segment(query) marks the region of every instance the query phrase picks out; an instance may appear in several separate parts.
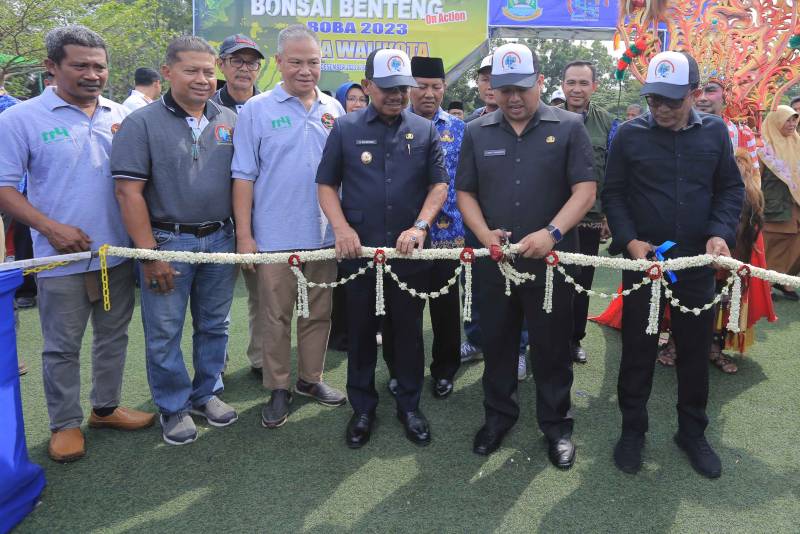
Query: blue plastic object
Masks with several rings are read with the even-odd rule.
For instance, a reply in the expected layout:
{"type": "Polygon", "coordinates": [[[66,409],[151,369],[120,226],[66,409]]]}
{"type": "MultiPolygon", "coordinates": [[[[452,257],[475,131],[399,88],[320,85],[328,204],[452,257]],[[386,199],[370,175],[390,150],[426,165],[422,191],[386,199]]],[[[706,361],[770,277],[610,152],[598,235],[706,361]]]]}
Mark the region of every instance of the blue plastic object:
{"type": "Polygon", "coordinates": [[[25,436],[17,358],[13,300],[16,288],[22,283],[23,277],[20,270],[0,272],[0,532],[4,533],[8,532],[32,511],[45,485],[45,479],[43,469],[29,460],[25,436]]]}

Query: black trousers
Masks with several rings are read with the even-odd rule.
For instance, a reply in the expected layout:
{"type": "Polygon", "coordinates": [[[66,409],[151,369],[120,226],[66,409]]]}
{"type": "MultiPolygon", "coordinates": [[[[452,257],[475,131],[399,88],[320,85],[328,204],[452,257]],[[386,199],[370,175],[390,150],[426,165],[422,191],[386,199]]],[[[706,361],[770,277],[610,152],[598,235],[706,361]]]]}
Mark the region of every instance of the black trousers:
{"type": "MultiPolygon", "coordinates": [[[[13,238],[15,253],[15,260],[33,259],[33,244],[30,229],[27,225],[15,220],[13,223],[14,227],[13,238]]],[[[34,275],[24,276],[22,285],[16,290],[15,297],[20,298],[29,298],[36,297],[37,293],[36,279],[34,275]]]]}
{"type": "MultiPolygon", "coordinates": [[[[375,371],[377,359],[376,334],[384,317],[375,316],[376,295],[374,274],[361,276],[346,284],[346,296],[348,335],[348,362],[347,395],[355,413],[373,413],[378,405],[378,394],[375,387],[375,371]]],[[[394,360],[394,377],[398,380],[397,409],[404,412],[418,410],[424,375],[424,347],[422,333],[422,317],[424,301],[401,290],[391,278],[384,276],[384,297],[387,319],[384,324],[391,322],[391,328],[398,334],[393,336],[394,360]]],[[[399,277],[411,287],[425,288],[429,278],[427,270],[410,275],[399,277]]]]}
{"type": "MultiPolygon", "coordinates": [[[[573,303],[573,342],[577,344],[585,337],[589,305],[589,296],[583,292],[580,293],[574,292],[573,303]]],[[[577,230],[579,239],[579,253],[586,255],[591,255],[596,256],[599,251],[601,232],[599,228],[582,227],[580,225],[577,230]]],[[[578,284],[587,289],[592,289],[593,278],[595,269],[592,267],[581,267],[580,272],[575,278],[578,284]]]]}
{"type": "MultiPolygon", "coordinates": [[[[431,373],[434,380],[444,379],[453,380],[460,366],[460,345],[461,339],[460,304],[458,283],[450,287],[448,293],[428,301],[428,305],[433,333],[431,373]]],[[[430,279],[427,285],[427,289],[415,288],[430,291],[437,291],[446,285],[448,280],[453,277],[459,262],[455,260],[441,261],[432,262],[429,272],[430,279]]],[[[382,334],[383,338],[383,357],[392,377],[395,377],[394,368],[394,340],[395,334],[392,327],[391,316],[389,320],[385,321],[382,334]]]]}
{"type": "Polygon", "coordinates": [[[539,428],[551,440],[571,436],[573,423],[570,413],[570,392],[573,380],[570,342],[572,329],[571,308],[573,290],[558,273],[554,278],[552,313],[547,314],[542,308],[545,287],[512,286],[511,296],[505,296],[503,280],[494,263],[479,260],[475,275],[480,276],[480,297],[477,301],[480,308],[480,323],[485,342],[483,346],[485,364],[483,378],[486,425],[506,431],[517,422],[520,410],[516,399],[519,347],[522,325],[526,321],[530,338],[532,370],[536,385],[536,411],[539,428]]]}
{"type": "MultiPolygon", "coordinates": [[[[657,351],[658,335],[645,333],[649,315],[650,286],[645,286],[623,298],[622,339],[623,345],[618,384],[618,396],[623,429],[644,433],[648,431],[648,415],[646,406],[651,392],[657,351]]],[[[703,435],[708,423],[706,408],[708,396],[708,361],[713,332],[714,310],[708,310],[698,315],[683,313],[672,306],[670,316],[672,336],[676,345],[677,356],[676,365],[678,388],[678,399],[677,406],[679,431],[688,436],[697,437],[703,435]]],[[[693,279],[680,279],[672,288],[674,295],[683,304],[689,307],[701,307],[713,299],[715,287],[713,273],[708,269],[708,273],[693,279]]],[[[639,272],[624,271],[623,276],[623,285],[625,289],[642,280],[643,274],[639,272]]],[[[662,295],[659,319],[660,323],[666,301],[662,295]]]]}

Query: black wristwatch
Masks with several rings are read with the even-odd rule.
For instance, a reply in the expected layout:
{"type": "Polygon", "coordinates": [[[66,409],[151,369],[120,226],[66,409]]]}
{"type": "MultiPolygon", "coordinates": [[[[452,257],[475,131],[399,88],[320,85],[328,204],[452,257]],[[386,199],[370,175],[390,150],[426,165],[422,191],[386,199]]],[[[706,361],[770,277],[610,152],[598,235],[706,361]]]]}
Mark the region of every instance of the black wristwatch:
{"type": "Polygon", "coordinates": [[[554,244],[558,244],[563,238],[561,231],[555,226],[549,223],[546,228],[554,242],[554,244]]]}
{"type": "Polygon", "coordinates": [[[414,227],[427,233],[429,230],[430,226],[425,220],[419,219],[414,223],[414,227]]]}

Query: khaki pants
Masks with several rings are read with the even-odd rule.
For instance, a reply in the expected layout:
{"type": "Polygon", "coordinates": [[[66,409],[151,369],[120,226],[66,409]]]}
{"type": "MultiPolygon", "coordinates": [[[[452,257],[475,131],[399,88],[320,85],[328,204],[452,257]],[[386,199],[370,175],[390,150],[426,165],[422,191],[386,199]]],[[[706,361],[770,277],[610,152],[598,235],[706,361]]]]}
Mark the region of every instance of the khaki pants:
{"type": "Polygon", "coordinates": [[[260,305],[259,301],[258,284],[258,277],[257,273],[242,268],[242,273],[248,294],[249,338],[249,342],[247,350],[247,356],[250,362],[251,367],[261,369],[263,358],[262,342],[263,334],[263,321],[259,316],[260,305]]]}
{"type": "MultiPolygon", "coordinates": [[[[291,324],[297,296],[297,280],[287,264],[257,265],[259,297],[261,305],[263,360],[263,385],[270,389],[289,389],[291,368],[291,324]]],[[[298,377],[307,382],[316,383],[321,381],[330,326],[332,302],[332,289],[308,288],[309,318],[297,318],[297,337],[298,377]]],[[[332,261],[306,262],[301,268],[306,278],[312,282],[331,282],[335,280],[337,271],[336,262],[332,261]]]]}

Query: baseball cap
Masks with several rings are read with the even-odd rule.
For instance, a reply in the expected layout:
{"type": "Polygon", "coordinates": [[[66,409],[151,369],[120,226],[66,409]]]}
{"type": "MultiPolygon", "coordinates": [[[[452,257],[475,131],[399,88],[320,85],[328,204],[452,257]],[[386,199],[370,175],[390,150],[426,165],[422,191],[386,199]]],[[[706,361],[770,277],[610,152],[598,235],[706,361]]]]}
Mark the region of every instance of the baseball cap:
{"type": "Polygon", "coordinates": [[[688,54],[684,52],[666,51],[656,55],[649,61],[646,81],[639,94],[645,96],[653,94],[672,99],[683,99],[690,90],[691,85],[699,83],[699,70],[696,61],[688,54]]]}
{"type": "Polygon", "coordinates": [[[219,56],[225,56],[230,55],[240,50],[246,49],[250,49],[254,51],[263,59],[265,59],[264,55],[253,40],[242,34],[236,34],[225,38],[219,48],[219,56]]]}
{"type": "Polygon", "coordinates": [[[477,71],[479,74],[485,72],[490,72],[492,64],[492,59],[493,55],[491,54],[483,58],[477,71]]]}
{"type": "Polygon", "coordinates": [[[368,57],[366,62],[365,75],[366,79],[373,81],[378,87],[386,89],[401,86],[419,87],[412,75],[411,68],[411,61],[405,52],[397,49],[375,49],[368,57]]]}
{"type": "Polygon", "coordinates": [[[491,88],[497,88],[511,85],[524,88],[529,88],[534,86],[537,80],[539,72],[538,57],[526,46],[521,44],[514,43],[501,46],[493,53],[491,76],[491,88]]]}
{"type": "Polygon", "coordinates": [[[566,97],[564,92],[561,88],[557,88],[553,93],[550,99],[551,104],[554,100],[559,99],[563,101],[566,101],[566,97]]]}

